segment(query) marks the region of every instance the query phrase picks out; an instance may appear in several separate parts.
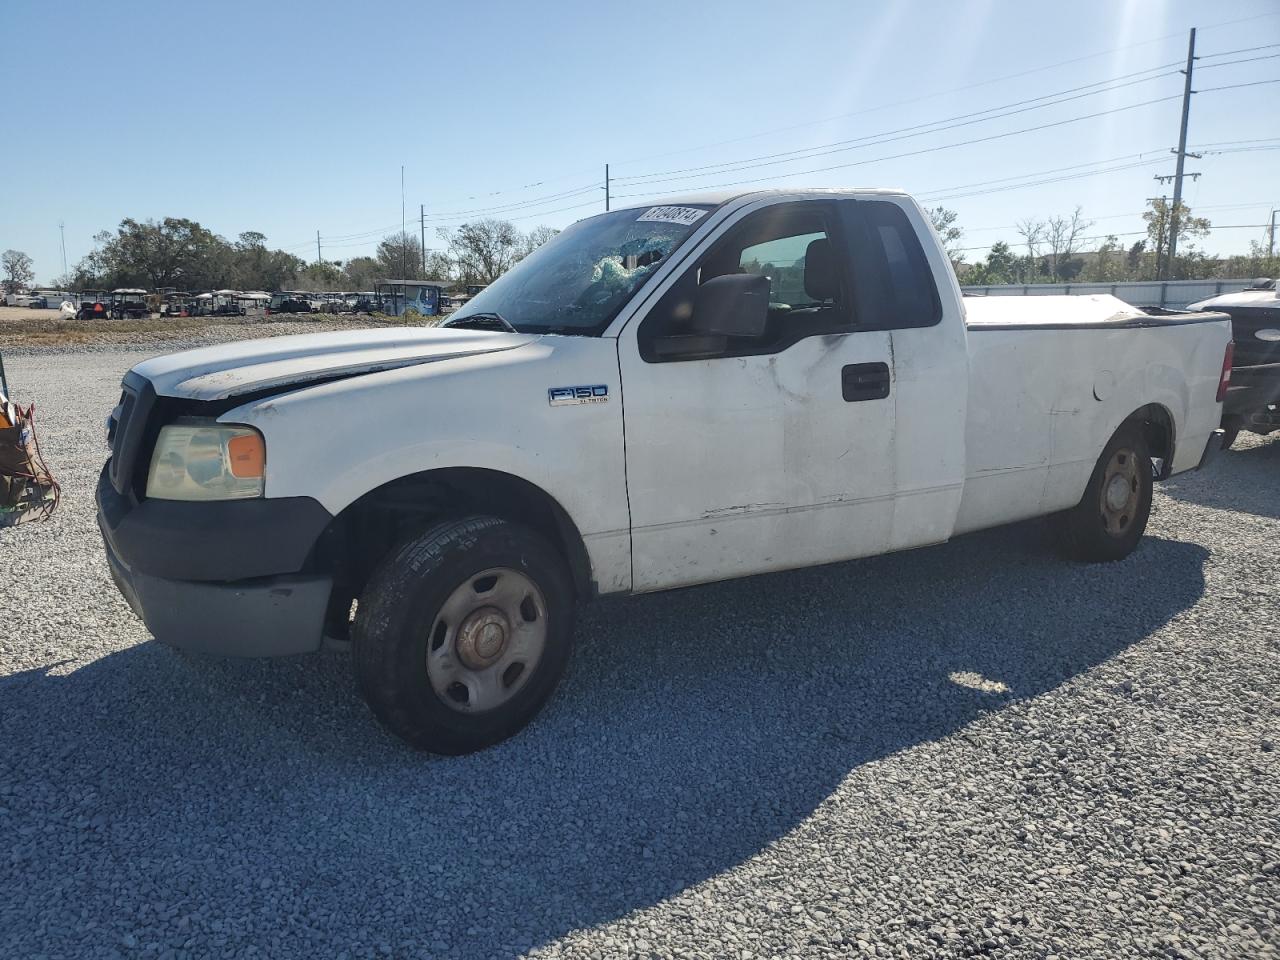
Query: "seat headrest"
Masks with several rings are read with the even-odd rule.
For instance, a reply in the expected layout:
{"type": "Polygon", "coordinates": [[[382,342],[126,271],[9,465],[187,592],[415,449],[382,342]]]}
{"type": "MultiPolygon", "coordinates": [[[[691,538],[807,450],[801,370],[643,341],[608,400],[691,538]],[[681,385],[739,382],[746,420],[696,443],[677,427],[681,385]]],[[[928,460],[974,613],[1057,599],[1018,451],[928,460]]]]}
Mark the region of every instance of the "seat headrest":
{"type": "Polygon", "coordinates": [[[829,238],[821,238],[810,242],[806,249],[804,269],[804,288],[806,295],[817,301],[834,300],[838,293],[838,276],[834,254],[829,238]]]}

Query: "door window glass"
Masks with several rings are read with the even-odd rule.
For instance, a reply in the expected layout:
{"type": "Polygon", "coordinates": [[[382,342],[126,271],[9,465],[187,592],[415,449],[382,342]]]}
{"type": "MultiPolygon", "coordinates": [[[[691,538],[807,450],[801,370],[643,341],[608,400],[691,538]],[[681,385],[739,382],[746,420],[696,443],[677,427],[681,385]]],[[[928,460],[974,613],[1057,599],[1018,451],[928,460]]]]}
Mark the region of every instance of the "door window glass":
{"type": "MultiPolygon", "coordinates": [[[[680,278],[655,306],[642,325],[640,335],[641,355],[650,360],[694,359],[668,349],[654,349],[654,339],[698,335],[694,306],[699,286],[712,279],[730,274],[752,274],[769,279],[769,310],[764,333],[757,337],[730,337],[713,346],[711,355],[732,356],[775,353],[808,336],[851,330],[853,322],[850,297],[836,212],[832,204],[824,202],[800,202],[775,205],[747,216],[680,278]]],[[[705,359],[710,355],[703,351],[696,358],[705,359]]]]}

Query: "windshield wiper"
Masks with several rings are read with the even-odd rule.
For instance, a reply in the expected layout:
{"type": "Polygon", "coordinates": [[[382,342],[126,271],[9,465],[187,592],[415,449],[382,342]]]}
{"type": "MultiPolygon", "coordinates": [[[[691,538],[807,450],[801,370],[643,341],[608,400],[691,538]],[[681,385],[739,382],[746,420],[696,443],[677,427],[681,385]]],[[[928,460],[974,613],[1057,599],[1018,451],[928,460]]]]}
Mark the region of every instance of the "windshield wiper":
{"type": "Polygon", "coordinates": [[[441,326],[455,328],[469,328],[487,330],[496,330],[513,333],[518,332],[515,327],[499,314],[495,312],[479,312],[446,322],[441,326]]]}

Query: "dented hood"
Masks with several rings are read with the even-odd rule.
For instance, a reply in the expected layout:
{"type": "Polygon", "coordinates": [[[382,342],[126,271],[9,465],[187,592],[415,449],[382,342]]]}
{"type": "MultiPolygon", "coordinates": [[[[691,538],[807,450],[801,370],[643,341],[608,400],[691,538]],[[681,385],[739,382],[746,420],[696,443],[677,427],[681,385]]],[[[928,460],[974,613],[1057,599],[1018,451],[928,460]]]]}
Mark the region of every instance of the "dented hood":
{"type": "Polygon", "coordinates": [[[252,340],[206,347],[150,359],[134,367],[134,372],[150,381],[158,395],[199,400],[216,400],[267,390],[363,374],[388,369],[511,349],[538,339],[532,335],[443,328],[383,328],[252,340]]]}

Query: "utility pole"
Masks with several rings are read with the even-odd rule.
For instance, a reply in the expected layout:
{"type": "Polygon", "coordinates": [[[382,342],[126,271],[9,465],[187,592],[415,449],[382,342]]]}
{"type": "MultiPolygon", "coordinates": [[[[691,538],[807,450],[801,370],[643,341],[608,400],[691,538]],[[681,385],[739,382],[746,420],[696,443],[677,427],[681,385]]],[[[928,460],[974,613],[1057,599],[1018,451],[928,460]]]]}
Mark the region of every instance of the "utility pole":
{"type": "MultiPolygon", "coordinates": [[[[1268,259],[1274,258],[1274,254],[1276,230],[1276,217],[1280,209],[1272,209],[1270,216],[1270,228],[1269,232],[1268,259]]],[[[65,254],[64,256],[64,273],[65,271],[65,254]]]]}
{"type": "Polygon", "coordinates": [[[605,163],[605,180],[604,184],[605,196],[605,210],[607,213],[610,209],[610,183],[609,164],[605,163]]]}
{"type": "MultiPolygon", "coordinates": [[[[63,279],[65,280],[68,274],[65,247],[65,222],[60,220],[59,224],[61,248],[63,271],[63,279]]],[[[1274,224],[1273,226],[1272,235],[1274,240],[1274,224]]]]}
{"type": "MultiPolygon", "coordinates": [[[[402,250],[402,263],[401,278],[402,282],[408,279],[407,274],[407,245],[405,241],[406,236],[405,223],[404,175],[404,166],[402,163],[401,170],[401,195],[402,217],[402,227],[400,239],[400,243],[402,250]]],[[[408,289],[404,288],[406,303],[407,302],[408,289]]]]}
{"type": "Polygon", "coordinates": [[[428,279],[425,268],[426,264],[425,253],[426,255],[425,238],[425,205],[420,203],[421,257],[421,264],[423,275],[423,279],[428,279]]]}
{"type": "Polygon", "coordinates": [[[317,265],[322,262],[321,257],[321,249],[320,232],[318,229],[316,233],[317,253],[317,265]]]}
{"type": "Polygon", "coordinates": [[[1190,101],[1192,93],[1192,82],[1196,29],[1191,27],[1186,67],[1180,130],[1174,183],[1173,204],[1170,216],[1170,231],[1167,262],[1170,274],[1176,271],[1176,251],[1183,183],[1190,101]]]}

